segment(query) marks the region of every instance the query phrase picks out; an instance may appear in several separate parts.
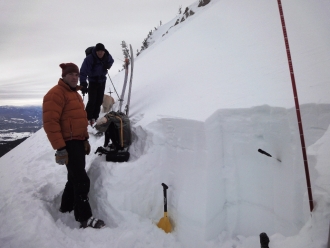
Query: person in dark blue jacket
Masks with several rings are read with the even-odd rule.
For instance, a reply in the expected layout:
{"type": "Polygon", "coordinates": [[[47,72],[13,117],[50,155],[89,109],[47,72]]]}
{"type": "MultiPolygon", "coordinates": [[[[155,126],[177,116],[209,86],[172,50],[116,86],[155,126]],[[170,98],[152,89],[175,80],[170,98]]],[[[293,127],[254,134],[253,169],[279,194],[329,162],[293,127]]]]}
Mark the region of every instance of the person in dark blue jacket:
{"type": "Polygon", "coordinates": [[[91,54],[86,57],[83,62],[80,71],[80,84],[83,88],[81,90],[84,96],[88,92],[88,102],[86,106],[87,117],[90,125],[93,126],[97,119],[98,119],[101,105],[102,105],[106,81],[107,77],[106,76],[108,71],[111,67],[114,61],[110,53],[106,50],[104,45],[102,43],[98,43],[92,50],[91,54]],[[89,85],[87,82],[88,79],[89,85]]]}

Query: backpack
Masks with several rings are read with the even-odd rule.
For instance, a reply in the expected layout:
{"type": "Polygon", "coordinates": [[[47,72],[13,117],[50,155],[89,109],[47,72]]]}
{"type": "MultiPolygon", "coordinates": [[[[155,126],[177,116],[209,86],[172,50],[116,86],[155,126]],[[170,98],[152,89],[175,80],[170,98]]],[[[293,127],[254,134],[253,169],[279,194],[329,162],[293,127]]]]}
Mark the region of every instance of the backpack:
{"type": "Polygon", "coordinates": [[[96,151],[102,154],[106,154],[106,161],[117,162],[125,162],[129,160],[130,154],[128,150],[132,142],[132,138],[130,121],[127,115],[123,113],[111,111],[98,121],[95,127],[99,132],[104,132],[105,136],[104,147],[110,147],[110,152],[101,147],[96,151]],[[110,139],[112,144],[109,146],[110,139]]]}
{"type": "Polygon", "coordinates": [[[86,57],[91,54],[92,54],[92,51],[95,46],[90,46],[92,47],[88,47],[85,51],[86,57]]]}
{"type": "MultiPolygon", "coordinates": [[[[93,50],[95,46],[90,46],[92,47],[89,47],[86,49],[85,50],[86,57],[91,54],[92,54],[92,50],[93,50]]],[[[96,59],[93,55],[92,58],[93,56],[92,69],[92,71],[96,63],[96,59]]]]}
{"type": "Polygon", "coordinates": [[[98,121],[94,128],[100,132],[105,132],[105,141],[104,145],[106,148],[111,138],[112,144],[115,145],[118,150],[122,150],[130,146],[132,142],[132,138],[130,121],[127,115],[119,112],[111,111],[98,121]]]}

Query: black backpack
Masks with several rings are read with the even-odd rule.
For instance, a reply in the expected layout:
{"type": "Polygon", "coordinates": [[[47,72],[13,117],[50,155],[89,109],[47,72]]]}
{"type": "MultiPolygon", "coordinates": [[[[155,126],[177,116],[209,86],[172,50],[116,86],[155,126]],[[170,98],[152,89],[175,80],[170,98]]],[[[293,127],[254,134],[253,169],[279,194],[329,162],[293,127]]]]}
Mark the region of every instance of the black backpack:
{"type": "Polygon", "coordinates": [[[100,153],[106,154],[106,161],[119,162],[127,162],[130,156],[129,147],[132,143],[132,137],[130,121],[127,115],[123,113],[111,111],[103,117],[106,118],[106,122],[102,124],[96,124],[95,127],[99,132],[104,132],[105,136],[104,147],[111,147],[109,152],[100,152],[105,150],[103,149],[99,149],[100,153]],[[110,139],[112,143],[109,145],[110,139]]]}
{"type": "MultiPolygon", "coordinates": [[[[86,49],[85,50],[86,57],[91,54],[92,54],[92,50],[93,50],[95,46],[90,46],[92,47],[89,47],[86,49]]],[[[93,69],[95,65],[97,62],[96,63],[96,59],[93,55],[93,59],[92,68],[93,69]]]]}
{"type": "Polygon", "coordinates": [[[105,138],[104,147],[108,146],[110,139],[117,150],[122,150],[129,147],[130,146],[132,142],[132,138],[130,121],[128,117],[128,116],[123,113],[119,112],[112,111],[108,113],[103,117],[105,122],[102,124],[96,124],[95,127],[99,132],[104,132],[105,134],[105,138]]]}
{"type": "Polygon", "coordinates": [[[132,141],[131,127],[129,117],[123,113],[121,113],[112,111],[105,115],[108,120],[109,118],[110,124],[106,131],[105,132],[105,139],[104,146],[107,146],[111,138],[112,143],[118,151],[119,150],[123,150],[131,145],[132,141]]]}
{"type": "Polygon", "coordinates": [[[95,46],[90,46],[92,47],[88,47],[85,51],[86,57],[91,54],[92,54],[92,51],[95,46]]]}

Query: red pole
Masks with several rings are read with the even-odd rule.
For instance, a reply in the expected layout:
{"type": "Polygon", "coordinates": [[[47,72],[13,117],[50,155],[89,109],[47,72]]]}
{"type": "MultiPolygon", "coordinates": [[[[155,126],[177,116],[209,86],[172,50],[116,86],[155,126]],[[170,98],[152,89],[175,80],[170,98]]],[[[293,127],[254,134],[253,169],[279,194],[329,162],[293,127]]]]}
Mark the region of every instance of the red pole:
{"type": "Polygon", "coordinates": [[[286,49],[289,67],[292,84],[293,91],[295,103],[297,117],[301,144],[304,163],[307,186],[307,187],[309,199],[310,211],[312,212],[314,207],[310,180],[308,163],[306,150],[304,136],[302,123],[298,98],[295,80],[291,56],[289,44],[283,12],[281,0],[278,0],[278,4],[281,20],[284,38],[286,49]]]}

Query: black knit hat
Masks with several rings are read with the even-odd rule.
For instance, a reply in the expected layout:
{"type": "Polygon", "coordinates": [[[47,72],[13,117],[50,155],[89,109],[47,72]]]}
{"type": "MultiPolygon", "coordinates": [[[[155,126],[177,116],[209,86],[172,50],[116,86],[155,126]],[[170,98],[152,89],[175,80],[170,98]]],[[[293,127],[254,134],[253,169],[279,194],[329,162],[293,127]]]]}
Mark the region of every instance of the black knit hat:
{"type": "Polygon", "coordinates": [[[78,66],[73,63],[63,63],[59,65],[62,69],[62,77],[64,77],[69,73],[73,73],[71,72],[78,73],[79,75],[79,70],[78,66]]]}
{"type": "Polygon", "coordinates": [[[97,43],[95,47],[96,51],[101,51],[99,50],[105,51],[105,47],[102,43],[98,43],[98,45],[97,43]]]}

